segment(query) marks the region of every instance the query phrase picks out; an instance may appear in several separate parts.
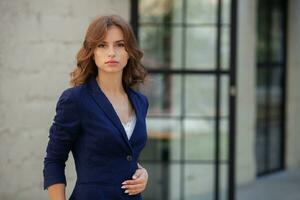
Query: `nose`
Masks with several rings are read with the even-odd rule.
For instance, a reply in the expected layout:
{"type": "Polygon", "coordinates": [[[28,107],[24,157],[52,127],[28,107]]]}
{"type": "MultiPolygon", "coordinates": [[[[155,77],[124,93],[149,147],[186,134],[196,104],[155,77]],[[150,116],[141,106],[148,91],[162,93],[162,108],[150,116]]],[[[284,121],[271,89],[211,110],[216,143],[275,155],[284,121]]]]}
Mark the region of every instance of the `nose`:
{"type": "Polygon", "coordinates": [[[108,52],[108,56],[111,57],[115,57],[116,55],[116,53],[114,47],[110,46],[112,47],[109,47],[108,52]]]}

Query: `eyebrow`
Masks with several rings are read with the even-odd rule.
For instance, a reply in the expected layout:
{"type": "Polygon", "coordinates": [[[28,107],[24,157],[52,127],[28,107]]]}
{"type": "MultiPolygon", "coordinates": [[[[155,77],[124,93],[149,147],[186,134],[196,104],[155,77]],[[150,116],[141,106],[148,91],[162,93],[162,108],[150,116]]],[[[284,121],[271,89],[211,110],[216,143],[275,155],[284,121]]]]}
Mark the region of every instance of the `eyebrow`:
{"type": "MultiPolygon", "coordinates": [[[[116,41],[115,42],[115,43],[124,42],[124,40],[118,40],[116,41]]],[[[103,43],[108,43],[105,41],[100,41],[103,43]]]]}

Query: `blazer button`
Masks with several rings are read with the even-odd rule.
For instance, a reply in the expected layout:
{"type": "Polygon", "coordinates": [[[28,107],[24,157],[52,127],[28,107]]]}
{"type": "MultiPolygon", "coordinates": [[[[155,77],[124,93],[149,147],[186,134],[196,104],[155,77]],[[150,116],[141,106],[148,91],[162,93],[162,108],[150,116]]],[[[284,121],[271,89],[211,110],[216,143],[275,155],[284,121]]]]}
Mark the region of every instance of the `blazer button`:
{"type": "Polygon", "coordinates": [[[127,155],[127,157],[126,157],[128,161],[132,161],[132,156],[131,155],[127,155]]]}

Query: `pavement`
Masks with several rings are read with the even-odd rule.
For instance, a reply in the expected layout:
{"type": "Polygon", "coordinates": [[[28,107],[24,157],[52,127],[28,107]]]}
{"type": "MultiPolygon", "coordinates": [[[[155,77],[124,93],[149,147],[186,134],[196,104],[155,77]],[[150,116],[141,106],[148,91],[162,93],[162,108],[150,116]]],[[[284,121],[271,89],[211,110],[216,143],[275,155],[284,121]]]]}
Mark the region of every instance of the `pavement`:
{"type": "Polygon", "coordinates": [[[236,200],[300,200],[300,169],[294,170],[279,172],[274,174],[261,177],[254,181],[236,188],[237,193],[236,200]]]}

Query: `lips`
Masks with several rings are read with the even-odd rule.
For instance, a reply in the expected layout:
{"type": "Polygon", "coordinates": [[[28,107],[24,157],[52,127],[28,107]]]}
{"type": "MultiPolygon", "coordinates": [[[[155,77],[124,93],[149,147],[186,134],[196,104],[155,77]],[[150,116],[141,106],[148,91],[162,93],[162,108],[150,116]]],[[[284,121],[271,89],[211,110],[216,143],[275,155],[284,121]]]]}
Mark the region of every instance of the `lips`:
{"type": "Polygon", "coordinates": [[[108,60],[110,61],[106,61],[105,64],[111,64],[118,63],[118,61],[112,60],[108,60]]]}

